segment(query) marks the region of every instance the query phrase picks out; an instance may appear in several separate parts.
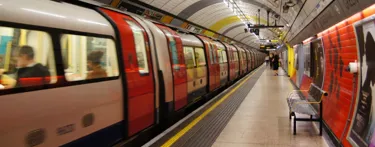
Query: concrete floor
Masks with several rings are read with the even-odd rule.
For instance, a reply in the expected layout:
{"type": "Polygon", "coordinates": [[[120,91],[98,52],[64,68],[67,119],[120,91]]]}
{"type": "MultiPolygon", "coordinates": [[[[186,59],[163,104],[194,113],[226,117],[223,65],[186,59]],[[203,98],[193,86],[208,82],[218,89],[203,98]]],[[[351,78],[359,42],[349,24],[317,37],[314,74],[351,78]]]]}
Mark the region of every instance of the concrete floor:
{"type": "Polygon", "coordinates": [[[320,136],[317,128],[310,122],[297,122],[297,135],[292,135],[292,127],[293,123],[289,120],[288,115],[289,113],[286,98],[289,92],[293,90],[293,86],[283,70],[279,69],[279,76],[273,76],[273,71],[267,68],[254,86],[222,132],[213,145],[213,147],[248,147],[267,146],[288,147],[292,146],[299,147],[319,147],[332,146],[330,141],[326,141],[325,137],[320,136]]]}

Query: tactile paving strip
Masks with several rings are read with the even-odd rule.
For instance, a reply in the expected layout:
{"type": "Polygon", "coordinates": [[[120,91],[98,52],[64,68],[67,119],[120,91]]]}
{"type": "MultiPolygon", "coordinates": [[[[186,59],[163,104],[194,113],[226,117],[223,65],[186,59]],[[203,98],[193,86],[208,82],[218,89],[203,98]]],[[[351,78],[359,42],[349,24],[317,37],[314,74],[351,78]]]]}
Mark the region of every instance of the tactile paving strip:
{"type": "MultiPolygon", "coordinates": [[[[251,77],[227,99],[207,115],[197,124],[185,134],[175,142],[172,146],[175,147],[208,147],[212,145],[225,127],[240,105],[257,81],[263,72],[265,68],[263,66],[251,77]]],[[[216,102],[212,102],[212,103],[198,113],[193,116],[183,123],[178,127],[163,137],[158,141],[151,146],[160,146],[164,143],[170,138],[182,129],[203,112],[216,102]]],[[[224,93],[221,97],[216,99],[215,101],[219,100],[225,95],[224,93]]]]}

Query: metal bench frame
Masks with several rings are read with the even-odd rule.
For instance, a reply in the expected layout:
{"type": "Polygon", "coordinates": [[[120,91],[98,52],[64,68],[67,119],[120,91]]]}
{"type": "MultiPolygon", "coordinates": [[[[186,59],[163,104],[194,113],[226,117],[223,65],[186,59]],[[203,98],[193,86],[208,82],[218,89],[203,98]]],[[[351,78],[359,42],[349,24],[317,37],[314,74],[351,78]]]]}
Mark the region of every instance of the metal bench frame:
{"type": "Polygon", "coordinates": [[[322,136],[322,132],[323,118],[322,113],[323,115],[323,109],[322,100],[324,96],[328,96],[328,93],[315,85],[315,84],[312,83],[309,88],[309,90],[294,90],[288,94],[287,101],[289,108],[289,120],[290,118],[291,120],[293,115],[294,117],[293,134],[296,135],[296,121],[314,121],[319,122],[319,131],[320,136],[322,136]],[[296,117],[296,113],[306,114],[304,113],[299,112],[295,111],[292,111],[295,106],[303,104],[301,105],[305,104],[303,105],[309,104],[310,108],[308,109],[312,109],[314,110],[311,110],[315,112],[315,108],[312,107],[312,104],[319,104],[319,112],[310,115],[310,118],[298,118],[296,117]],[[303,100],[301,99],[305,97],[300,93],[306,91],[308,92],[308,96],[310,96],[313,98],[315,97],[309,94],[314,88],[317,90],[319,90],[321,94],[320,97],[319,101],[314,101],[314,102],[306,100],[303,100]],[[319,115],[319,117],[317,118],[313,118],[313,115],[319,115]],[[294,102],[291,101],[293,100],[294,102]]]}

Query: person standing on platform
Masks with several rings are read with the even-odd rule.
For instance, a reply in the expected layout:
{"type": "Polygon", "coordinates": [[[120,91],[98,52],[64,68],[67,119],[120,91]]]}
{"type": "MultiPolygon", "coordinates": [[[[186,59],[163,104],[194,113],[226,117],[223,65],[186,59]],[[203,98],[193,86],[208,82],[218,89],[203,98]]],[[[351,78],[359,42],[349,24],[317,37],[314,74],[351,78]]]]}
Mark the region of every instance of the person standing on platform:
{"type": "Polygon", "coordinates": [[[277,55],[275,55],[272,61],[273,71],[274,69],[275,76],[278,76],[279,60],[279,56],[277,55]]]}
{"type": "Polygon", "coordinates": [[[266,56],[265,58],[266,66],[268,66],[269,60],[269,56],[266,56]]]}
{"type": "Polygon", "coordinates": [[[272,69],[273,64],[272,64],[274,56],[273,57],[273,53],[270,53],[269,57],[270,65],[270,69],[272,69]]]}

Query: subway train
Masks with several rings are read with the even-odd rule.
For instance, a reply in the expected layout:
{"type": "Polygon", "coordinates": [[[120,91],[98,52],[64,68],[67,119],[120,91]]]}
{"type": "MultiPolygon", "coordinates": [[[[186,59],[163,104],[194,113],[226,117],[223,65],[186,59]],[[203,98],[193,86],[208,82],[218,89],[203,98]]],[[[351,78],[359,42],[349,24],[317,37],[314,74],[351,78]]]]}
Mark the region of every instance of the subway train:
{"type": "Polygon", "coordinates": [[[266,55],[253,49],[235,45],[145,19],[139,16],[111,8],[85,2],[68,2],[39,0],[0,0],[0,68],[1,72],[0,89],[0,146],[112,146],[122,142],[131,144],[144,138],[150,138],[163,128],[172,124],[186,115],[187,110],[197,104],[205,102],[261,65],[266,55]]]}

